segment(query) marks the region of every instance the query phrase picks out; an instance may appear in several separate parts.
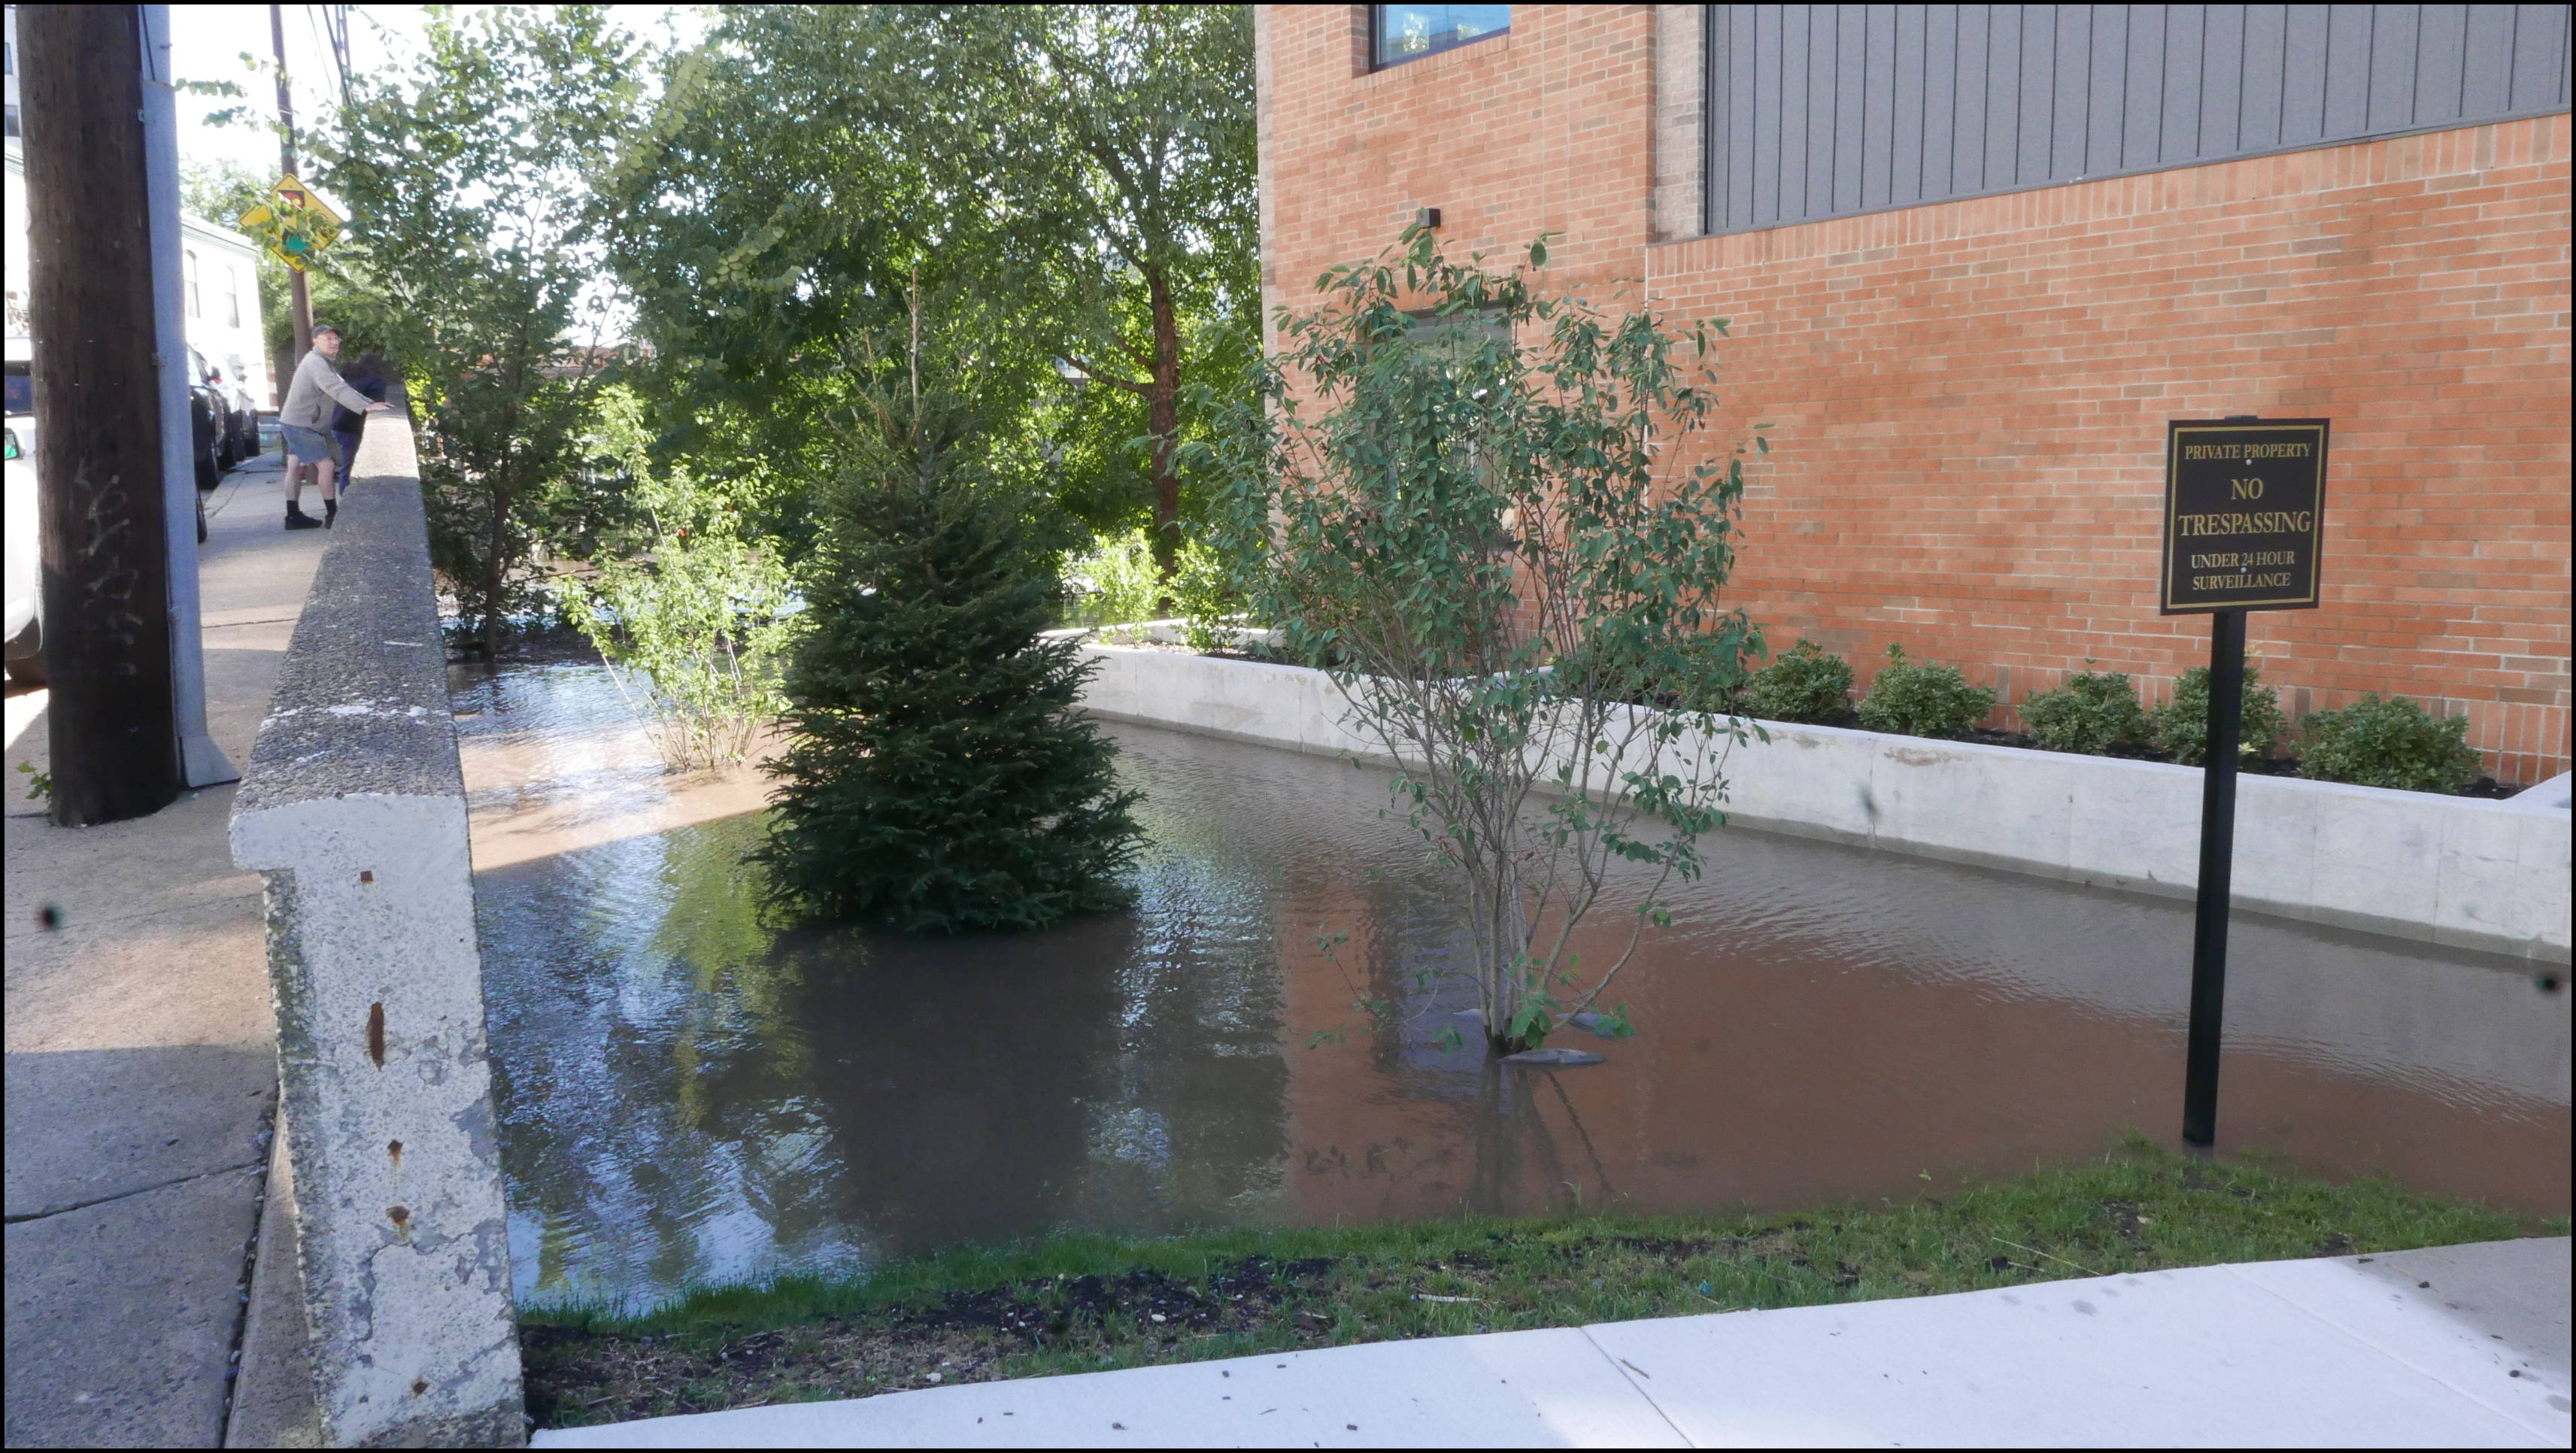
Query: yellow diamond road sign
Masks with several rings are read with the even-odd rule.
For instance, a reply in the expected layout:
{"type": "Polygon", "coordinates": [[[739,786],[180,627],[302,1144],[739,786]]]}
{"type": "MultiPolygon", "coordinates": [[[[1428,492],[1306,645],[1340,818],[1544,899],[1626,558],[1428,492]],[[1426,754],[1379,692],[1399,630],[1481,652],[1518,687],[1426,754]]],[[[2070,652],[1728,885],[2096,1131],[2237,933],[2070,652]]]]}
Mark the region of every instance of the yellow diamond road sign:
{"type": "Polygon", "coordinates": [[[271,202],[253,206],[236,219],[239,227],[266,240],[271,254],[298,271],[304,271],[310,258],[335,240],[345,222],[296,177],[290,174],[282,178],[273,188],[271,202]]]}

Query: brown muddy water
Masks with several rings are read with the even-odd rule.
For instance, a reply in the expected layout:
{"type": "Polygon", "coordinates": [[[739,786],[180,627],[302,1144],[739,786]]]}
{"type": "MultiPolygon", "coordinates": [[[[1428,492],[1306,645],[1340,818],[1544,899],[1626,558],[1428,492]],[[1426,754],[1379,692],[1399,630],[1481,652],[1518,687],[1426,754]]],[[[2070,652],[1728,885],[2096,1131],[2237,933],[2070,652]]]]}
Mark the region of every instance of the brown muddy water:
{"type": "MultiPolygon", "coordinates": [[[[475,812],[480,919],[519,1299],[646,1305],[683,1287],[794,1270],[844,1270],[949,1244],[1069,1227],[1138,1234],[1226,1224],[1327,1223],[1604,1208],[1646,1211],[1903,1196],[2102,1151],[2131,1126],[2171,1143],[2179,1115],[2190,905],[1730,828],[1708,842],[1709,871],[1620,982],[1641,1032],[1618,1043],[1567,1037],[1610,1058],[1585,1070],[1511,1071],[1429,1045],[1456,993],[1417,988],[1418,974],[1458,959],[1444,882],[1382,817],[1384,777],[1331,760],[1149,728],[1114,726],[1150,838],[1134,911],[1021,937],[917,941],[843,931],[771,932],[754,913],[759,783],[663,776],[599,667],[574,664],[460,672],[456,697],[475,812]],[[1409,1022],[1377,1029],[1350,1006],[1360,994],[1403,1003],[1409,1022]]],[[[2219,1148],[2557,1215],[2571,1200],[2568,996],[2521,963],[2240,914],[2234,937],[2219,1148]]]]}

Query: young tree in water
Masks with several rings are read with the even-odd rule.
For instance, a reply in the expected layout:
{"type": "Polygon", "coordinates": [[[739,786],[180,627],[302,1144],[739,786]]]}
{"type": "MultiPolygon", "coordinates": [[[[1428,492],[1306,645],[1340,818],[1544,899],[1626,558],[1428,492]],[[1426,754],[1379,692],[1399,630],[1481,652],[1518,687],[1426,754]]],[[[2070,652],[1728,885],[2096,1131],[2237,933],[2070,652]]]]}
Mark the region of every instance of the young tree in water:
{"type": "Polygon", "coordinates": [[[913,933],[1028,929],[1131,900],[1124,872],[1137,850],[1136,794],[1117,785],[1114,747],[1075,706],[1091,667],[1071,639],[1042,640],[1056,603],[1045,498],[1012,477],[949,345],[925,357],[917,311],[899,365],[869,368],[868,423],[830,489],[826,534],[805,575],[809,623],[786,674],[788,747],[768,768],[783,779],[766,849],[773,899],[795,916],[859,921],[913,933]]]}
{"type": "Polygon", "coordinates": [[[1348,722],[1403,767],[1393,790],[1413,829],[1457,875],[1466,912],[1477,1011],[1496,1052],[1525,1050],[1601,1000],[1649,926],[1667,921],[1662,890],[1699,872],[1697,838],[1720,822],[1724,757],[1744,728],[1710,711],[1758,643],[1747,620],[1716,605],[1733,563],[1740,461],[1672,468],[1713,404],[1701,366],[1711,327],[1671,333],[1650,313],[1610,320],[1579,300],[1538,298],[1524,273],[1496,274],[1445,258],[1431,233],[1415,228],[1397,253],[1327,273],[1319,309],[1280,320],[1282,349],[1230,441],[1231,539],[1258,618],[1277,627],[1289,652],[1327,667],[1348,701],[1348,722]],[[1575,934],[1597,906],[1633,900],[1633,920],[1607,962],[1582,963],[1575,934]]]}
{"type": "Polygon", "coordinates": [[[527,567],[547,525],[551,501],[571,485],[602,359],[605,295],[587,184],[627,129],[640,99],[635,42],[610,24],[605,5],[433,14],[423,34],[423,53],[405,75],[354,79],[335,134],[319,139],[324,184],[352,209],[343,246],[357,252],[377,296],[370,327],[404,363],[421,427],[421,472],[430,507],[434,561],[489,651],[497,651],[510,612],[540,599],[527,567]]]}

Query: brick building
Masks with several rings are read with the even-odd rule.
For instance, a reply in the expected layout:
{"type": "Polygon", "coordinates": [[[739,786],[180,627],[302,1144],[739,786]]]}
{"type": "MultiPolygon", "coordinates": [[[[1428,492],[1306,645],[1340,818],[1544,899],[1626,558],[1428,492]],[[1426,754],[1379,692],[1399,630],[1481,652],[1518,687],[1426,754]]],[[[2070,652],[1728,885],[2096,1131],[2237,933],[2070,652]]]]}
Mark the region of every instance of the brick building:
{"type": "Polygon", "coordinates": [[[1678,319],[1727,317],[1715,449],[1768,422],[1772,452],[1750,471],[1738,597],[1781,647],[1802,634],[1851,658],[1865,682],[1890,641],[2021,699],[2091,661],[2134,674],[2151,700],[2208,650],[2202,618],[2158,616],[2155,597],[2165,420],[2242,414],[2333,419],[2323,607],[2251,616],[2250,646],[2294,713],[2340,705],[2362,692],[2402,693],[2460,713],[2497,776],[2527,783],[2567,768],[2571,719],[2568,12],[2557,6],[1277,6],[1257,7],[1265,304],[1298,307],[1325,266],[1375,253],[1428,206],[1450,246],[1510,259],[1537,233],[1555,233],[1542,285],[1606,303],[1643,296],[1678,319]]]}

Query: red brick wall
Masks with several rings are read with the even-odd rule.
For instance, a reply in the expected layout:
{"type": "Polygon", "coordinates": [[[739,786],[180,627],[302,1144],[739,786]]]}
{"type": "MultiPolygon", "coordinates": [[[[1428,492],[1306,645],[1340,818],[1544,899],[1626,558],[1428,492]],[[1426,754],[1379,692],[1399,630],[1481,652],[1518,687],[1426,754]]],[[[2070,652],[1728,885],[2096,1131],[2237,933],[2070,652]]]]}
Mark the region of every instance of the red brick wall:
{"type": "Polygon", "coordinates": [[[1655,246],[1654,7],[1517,7],[1510,36],[1366,74],[1362,6],[1265,9],[1268,254],[1274,301],[1296,304],[1321,268],[1383,247],[1420,205],[1442,207],[1447,239],[1506,257],[1542,229],[1559,233],[1546,282],[1603,301],[1642,290],[1678,318],[1729,317],[1734,340],[1721,350],[1722,446],[1763,421],[1773,449],[1751,469],[1739,597],[1782,647],[1802,633],[1852,658],[1864,681],[1891,640],[1916,658],[1953,661],[2013,702],[2093,660],[2137,676],[2151,697],[2206,652],[2206,621],[2154,613],[2164,420],[2246,413],[2334,420],[2323,608],[2253,616],[2252,648],[2294,712],[2340,705],[2363,691],[2403,693],[2471,717],[2471,736],[2501,778],[2529,782],[2568,766],[2570,710],[2569,118],[2564,114],[1655,246]]]}

